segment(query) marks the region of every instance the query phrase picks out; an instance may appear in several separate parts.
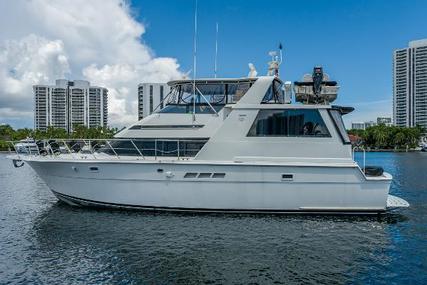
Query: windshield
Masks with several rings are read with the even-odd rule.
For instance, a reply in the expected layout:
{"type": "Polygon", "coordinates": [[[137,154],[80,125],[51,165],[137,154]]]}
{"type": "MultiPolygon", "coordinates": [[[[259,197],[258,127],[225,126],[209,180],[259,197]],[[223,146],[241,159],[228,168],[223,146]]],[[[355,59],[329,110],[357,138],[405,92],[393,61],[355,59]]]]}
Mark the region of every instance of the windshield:
{"type": "Polygon", "coordinates": [[[171,88],[170,96],[168,97],[167,104],[193,104],[194,99],[196,104],[207,104],[208,102],[213,105],[216,104],[230,104],[235,103],[240,100],[252,85],[253,81],[249,82],[215,82],[211,83],[207,82],[200,83],[196,83],[196,90],[194,90],[193,83],[189,82],[173,85],[171,88]]]}

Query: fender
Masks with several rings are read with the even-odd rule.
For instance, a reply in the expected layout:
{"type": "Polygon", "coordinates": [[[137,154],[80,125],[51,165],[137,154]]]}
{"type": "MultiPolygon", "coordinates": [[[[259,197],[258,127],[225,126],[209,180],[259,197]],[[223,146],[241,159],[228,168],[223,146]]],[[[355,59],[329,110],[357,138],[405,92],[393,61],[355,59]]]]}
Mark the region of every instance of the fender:
{"type": "Polygon", "coordinates": [[[21,160],[19,160],[13,159],[12,161],[15,168],[19,168],[23,166],[24,164],[25,163],[21,160]]]}

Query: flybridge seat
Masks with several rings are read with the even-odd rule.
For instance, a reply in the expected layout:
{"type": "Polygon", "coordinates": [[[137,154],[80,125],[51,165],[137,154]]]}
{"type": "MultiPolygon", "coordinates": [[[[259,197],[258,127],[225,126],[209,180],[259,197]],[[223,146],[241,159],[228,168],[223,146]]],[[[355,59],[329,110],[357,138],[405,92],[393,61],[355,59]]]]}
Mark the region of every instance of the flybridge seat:
{"type": "Polygon", "coordinates": [[[336,81],[330,81],[328,75],[323,73],[323,69],[320,67],[315,67],[312,75],[308,74],[304,75],[302,81],[298,81],[294,82],[294,88],[296,101],[306,104],[328,104],[336,100],[339,87],[336,81]]]}

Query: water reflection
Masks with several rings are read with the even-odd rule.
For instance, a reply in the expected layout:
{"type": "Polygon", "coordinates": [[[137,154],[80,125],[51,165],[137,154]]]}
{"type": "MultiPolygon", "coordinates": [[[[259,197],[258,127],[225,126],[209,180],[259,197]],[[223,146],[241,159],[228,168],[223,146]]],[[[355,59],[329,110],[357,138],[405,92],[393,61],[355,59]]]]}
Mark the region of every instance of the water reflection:
{"type": "Polygon", "coordinates": [[[285,280],[297,283],[316,280],[320,283],[344,283],[355,274],[362,274],[370,268],[359,265],[387,260],[385,253],[390,244],[386,229],[388,225],[406,220],[403,215],[390,215],[379,217],[314,216],[202,215],[163,213],[104,211],[72,208],[57,202],[38,216],[34,222],[33,232],[37,241],[37,248],[31,258],[32,265],[46,278],[55,280],[57,274],[51,271],[51,266],[60,267],[63,277],[71,280],[77,276],[89,282],[140,283],[217,283],[280,282],[285,280]],[[367,252],[376,252],[372,255],[366,255],[367,252]]]}

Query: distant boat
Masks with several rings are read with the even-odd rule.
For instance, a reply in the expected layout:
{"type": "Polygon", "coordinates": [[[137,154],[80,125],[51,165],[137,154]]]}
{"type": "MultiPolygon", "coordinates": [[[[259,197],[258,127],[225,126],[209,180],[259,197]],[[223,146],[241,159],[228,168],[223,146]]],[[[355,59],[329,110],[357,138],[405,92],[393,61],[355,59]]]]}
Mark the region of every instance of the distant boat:
{"type": "Polygon", "coordinates": [[[20,140],[19,143],[15,144],[15,149],[16,153],[21,154],[39,154],[39,150],[37,145],[34,139],[32,138],[25,138],[27,139],[20,140]]]}

